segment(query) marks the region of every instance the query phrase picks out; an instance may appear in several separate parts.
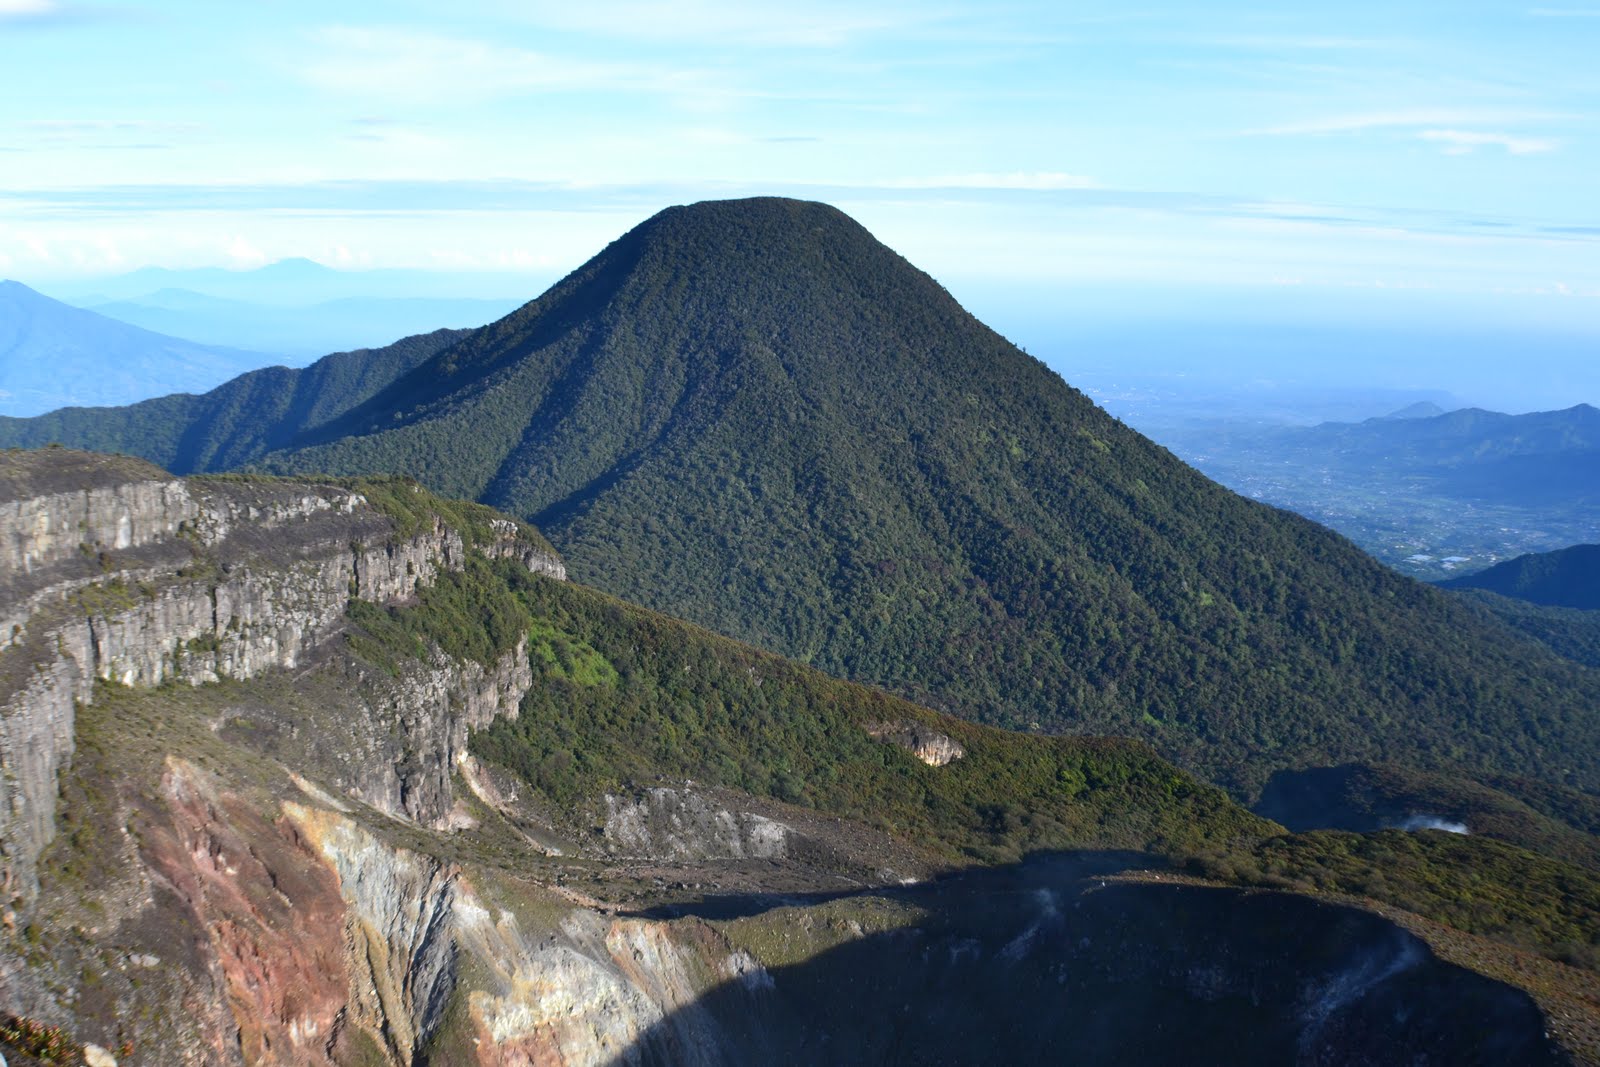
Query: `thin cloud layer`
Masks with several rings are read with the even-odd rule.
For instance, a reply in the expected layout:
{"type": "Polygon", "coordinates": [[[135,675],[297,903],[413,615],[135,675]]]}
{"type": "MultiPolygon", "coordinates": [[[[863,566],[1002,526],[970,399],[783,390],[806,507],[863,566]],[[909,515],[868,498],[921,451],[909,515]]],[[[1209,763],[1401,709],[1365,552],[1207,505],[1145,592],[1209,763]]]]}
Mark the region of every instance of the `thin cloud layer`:
{"type": "Polygon", "coordinates": [[[1490,146],[1500,148],[1513,155],[1525,155],[1552,151],[1558,146],[1558,142],[1548,139],[1521,137],[1502,133],[1441,129],[1428,129],[1417,134],[1421,140],[1446,144],[1445,152],[1452,154],[1468,154],[1480,147],[1490,146]]]}
{"type": "Polygon", "coordinates": [[[461,37],[396,28],[340,26],[317,29],[309,35],[319,54],[299,71],[311,85],[345,96],[431,102],[508,94],[555,92],[637,90],[658,85],[647,73],[629,65],[576,61],[554,54],[461,37]]]}
{"type": "MultiPolygon", "coordinates": [[[[547,251],[560,218],[563,249],[615,236],[606,228],[686,200],[767,193],[825,199],[896,227],[909,253],[999,275],[1069,276],[1091,262],[1104,275],[1206,284],[1221,270],[1256,277],[1365,277],[1484,289],[1538,277],[1547,250],[1585,249],[1567,273],[1582,291],[1600,284],[1590,231],[1600,225],[1587,176],[1600,171],[1592,56],[1600,53],[1600,23],[1585,6],[1438,11],[1365,0],[1265,11],[1241,0],[1130,11],[1106,0],[1075,4],[824,0],[803,4],[728,0],[580,5],[544,0],[460,0],[447,6],[352,0],[330,9],[307,0],[237,6],[165,0],[158,12],[66,0],[0,0],[5,29],[118,15],[116,34],[36,32],[2,64],[0,250],[23,270],[34,260],[21,234],[95,260],[95,235],[115,237],[128,256],[235,258],[237,236],[271,258],[339,246],[379,267],[438,252],[449,262],[496,262],[508,247],[547,251]]],[[[70,270],[71,256],[58,250],[51,269],[70,270]]]]}

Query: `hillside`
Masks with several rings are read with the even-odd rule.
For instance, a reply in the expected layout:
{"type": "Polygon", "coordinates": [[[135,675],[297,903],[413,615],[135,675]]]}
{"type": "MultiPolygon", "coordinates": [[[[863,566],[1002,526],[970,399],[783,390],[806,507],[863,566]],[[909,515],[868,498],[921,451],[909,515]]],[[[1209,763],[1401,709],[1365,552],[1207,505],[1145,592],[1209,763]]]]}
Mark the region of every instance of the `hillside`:
{"type": "Polygon", "coordinates": [[[55,301],[15,281],[0,281],[0,415],[26,417],[69,405],[119,405],[171,393],[211,388],[245,371],[274,362],[277,357],[257,352],[204,344],[160,334],[55,301]]]}
{"type": "Polygon", "coordinates": [[[1481,572],[1440,583],[1446,589],[1480,589],[1543,606],[1593,610],[1600,609],[1600,544],[1583,544],[1547,553],[1527,554],[1501,563],[1481,572]]]}
{"type": "MultiPolygon", "coordinates": [[[[766,199],[675,207],[638,226],[532,304],[442,350],[342,414],[228,436],[239,448],[187,453],[206,468],[250,463],[275,472],[412,473],[437,491],[480,500],[539,523],[583,582],[853,679],[874,683],[967,718],[1019,728],[1144,737],[1169,757],[1249,795],[1277,768],[1383,759],[1433,767],[1460,764],[1585,788],[1600,787],[1600,677],[1526,644],[1441,592],[1398,577],[1322,527],[1234,496],[1105,414],[1054,374],[969,316],[938,286],[841,213],[822,205],[766,199]]],[[[67,441],[152,455],[111,423],[125,415],[88,415],[67,441]]],[[[11,424],[2,440],[44,436],[29,424],[11,424]]]]}
{"type": "Polygon", "coordinates": [[[1594,668],[1600,668],[1600,611],[1545,606],[1479,589],[1463,589],[1455,592],[1463,599],[1475,603],[1498,621],[1541,643],[1560,656],[1594,668]]]}
{"type": "Polygon", "coordinates": [[[404,339],[381,349],[365,349],[329,355],[304,368],[269,367],[236,377],[204,394],[176,394],[115,408],[67,408],[29,419],[0,418],[0,446],[38,448],[55,442],[85,449],[134,455],[181,474],[221,470],[243,463],[348,410],[447,347],[463,332],[441,330],[404,339]]]}
{"type": "Polygon", "coordinates": [[[1495,842],[1435,835],[1286,834],[1132,742],[1032,737],[958,721],[563,581],[563,566],[537,532],[476,505],[437,499],[406,480],[175,479],[138,461],[54,450],[0,453],[0,575],[15,622],[0,656],[0,820],[8,920],[0,928],[0,1047],[12,1063],[44,1049],[68,1063],[90,1042],[136,1065],[701,1062],[1016,1062],[1046,1042],[1070,1041],[1084,1063],[1277,1061],[1310,1046],[1331,1062],[1411,1063],[1421,1056],[1543,1064],[1600,1054],[1600,989],[1586,945],[1600,913],[1600,876],[1495,842]]]}

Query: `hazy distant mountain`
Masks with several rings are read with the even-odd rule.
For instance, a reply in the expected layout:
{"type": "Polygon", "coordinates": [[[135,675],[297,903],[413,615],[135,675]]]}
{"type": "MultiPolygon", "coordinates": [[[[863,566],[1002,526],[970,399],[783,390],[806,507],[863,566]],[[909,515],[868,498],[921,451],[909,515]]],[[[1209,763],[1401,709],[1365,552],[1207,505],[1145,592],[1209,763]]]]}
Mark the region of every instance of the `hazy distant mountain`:
{"type": "Polygon", "coordinates": [[[346,270],[333,268],[305,259],[288,259],[250,270],[230,270],[219,268],[173,269],[149,267],[121,275],[55,283],[47,287],[53,297],[80,306],[127,302],[175,308],[170,297],[157,296],[172,290],[213,298],[284,307],[304,307],[342,299],[502,300],[512,298],[547,283],[549,278],[531,277],[526,272],[438,271],[411,269],[346,270]]]}
{"type": "Polygon", "coordinates": [[[93,305],[90,310],[138,326],[218,344],[246,344],[300,356],[315,356],[337,351],[388,344],[400,338],[444,328],[471,328],[496,320],[520,305],[521,300],[349,297],[292,307],[211,296],[191,290],[168,288],[137,299],[93,305]]]}
{"type": "Polygon", "coordinates": [[[441,330],[404,339],[386,347],[331,354],[303,369],[273,366],[246,373],[204,394],[173,394],[122,407],[70,407],[27,419],[0,417],[0,445],[37,448],[53,442],[139,456],[180,474],[226,469],[249,461],[346,412],[461,337],[465,331],[441,330]]]}
{"type": "Polygon", "coordinates": [[[1382,417],[1386,420],[1392,420],[1430,418],[1445,414],[1446,409],[1435,403],[1428,401],[1418,401],[1382,417]]]}
{"type": "Polygon", "coordinates": [[[53,294],[68,302],[89,301],[96,303],[136,300],[164,291],[186,291],[224,299],[241,299],[254,302],[307,303],[328,299],[327,288],[338,283],[344,273],[303,258],[281,260],[253,270],[242,271],[211,267],[176,270],[160,267],[146,267],[121,275],[76,282],[61,282],[50,287],[53,294]]]}
{"type": "Polygon", "coordinates": [[[55,301],[15,281],[0,282],[0,415],[28,416],[69,405],[121,405],[164,394],[208,389],[242,372],[278,361],[280,357],[253,351],[203,344],[143,329],[55,301]]]}
{"type": "Polygon", "coordinates": [[[1250,424],[1196,426],[1193,432],[1162,437],[1179,455],[1237,492],[1305,514],[1342,532],[1382,560],[1411,575],[1437,580],[1517,555],[1600,539],[1600,410],[1583,403],[1564,410],[1515,415],[1469,408],[1428,416],[1420,406],[1356,423],[1326,423],[1308,428],[1250,424]]]}
{"type": "Polygon", "coordinates": [[[1501,563],[1479,573],[1440,583],[1443,587],[1455,589],[1482,589],[1541,605],[1591,610],[1600,609],[1600,544],[1583,544],[1552,552],[1526,555],[1501,563]]]}
{"type": "MultiPolygon", "coordinates": [[[[1470,407],[1427,418],[1378,418],[1355,424],[1330,423],[1283,435],[1283,440],[1303,450],[1334,453],[1356,460],[1382,460],[1420,470],[1460,470],[1518,458],[1592,455],[1600,451],[1600,409],[1584,403],[1564,410],[1513,415],[1470,407]]],[[[1600,487],[1600,467],[1595,467],[1593,484],[1600,487]]],[[[1508,484],[1507,489],[1514,492],[1520,487],[1508,484]]]]}

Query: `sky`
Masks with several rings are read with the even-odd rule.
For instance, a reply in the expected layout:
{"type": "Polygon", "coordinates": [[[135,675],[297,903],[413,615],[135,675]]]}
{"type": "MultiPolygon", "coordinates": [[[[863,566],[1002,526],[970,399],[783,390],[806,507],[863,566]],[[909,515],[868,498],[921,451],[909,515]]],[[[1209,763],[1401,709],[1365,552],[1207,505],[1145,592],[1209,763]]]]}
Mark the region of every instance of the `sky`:
{"type": "Polygon", "coordinates": [[[1202,305],[1223,289],[1236,306],[1386,308],[1419,319],[1494,318],[1512,327],[1600,335],[1600,6],[1498,3],[1174,4],[689,0],[666,4],[514,0],[160,1],[0,0],[0,274],[38,285],[149,266],[247,268],[298,255],[336,267],[495,271],[536,291],[663,206],[710,198],[770,193],[826,200],[852,214],[903,255],[982,307],[1029,300],[1139,308],[1202,305]]]}

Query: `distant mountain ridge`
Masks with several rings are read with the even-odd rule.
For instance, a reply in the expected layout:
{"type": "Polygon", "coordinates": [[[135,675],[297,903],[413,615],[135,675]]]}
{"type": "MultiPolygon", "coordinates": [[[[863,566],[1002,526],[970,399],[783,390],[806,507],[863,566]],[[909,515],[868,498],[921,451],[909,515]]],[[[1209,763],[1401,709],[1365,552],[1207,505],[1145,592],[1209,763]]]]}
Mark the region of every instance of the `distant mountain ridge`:
{"type": "Polygon", "coordinates": [[[533,286],[526,271],[457,269],[448,271],[404,268],[346,269],[295,257],[251,269],[147,267],[123,274],[52,283],[47,287],[51,296],[79,306],[115,302],[145,302],[154,294],[167,290],[186,291],[210,298],[284,307],[304,306],[336,299],[406,299],[506,298],[533,286]]]}
{"type": "Polygon", "coordinates": [[[1390,416],[1353,424],[1327,423],[1297,432],[1308,441],[1327,441],[1352,451],[1387,448],[1409,461],[1448,465],[1493,458],[1578,452],[1591,453],[1600,450],[1600,410],[1584,402],[1563,410],[1510,414],[1471,407],[1429,416],[1390,416]]]}
{"type": "Polygon", "coordinates": [[[1600,410],[1586,403],[1557,411],[1509,414],[1469,407],[1429,418],[1369,420],[1360,424],[1325,424],[1286,438],[1302,450],[1319,450],[1345,466],[1382,463],[1388,472],[1428,479],[1439,491],[1463,497],[1536,506],[1579,501],[1600,504],[1600,410]]]}
{"type": "MultiPolygon", "coordinates": [[[[1398,577],[1328,530],[1226,491],[1101,411],[1047,368],[971,317],[938,285],[833,207],[766,198],[667,209],[624,235],[533,303],[436,351],[375,389],[349,390],[317,419],[269,421],[225,447],[185,452],[202,469],[247,465],[274,473],[409,473],[445,494],[477,499],[539,523],[581,581],[826,669],[980,720],[1026,729],[1133,735],[1247,795],[1279,768],[1371,759],[1511,771],[1561,786],[1600,788],[1600,677],[1525,643],[1444,593],[1398,577]]],[[[104,449],[135,426],[127,416],[88,414],[65,443],[104,449]]],[[[0,441],[15,443],[31,426],[0,426],[0,441]]]]}
{"type": "Polygon", "coordinates": [[[1546,553],[1527,554],[1501,563],[1481,572],[1440,583],[1446,589],[1480,589],[1546,606],[1600,611],[1600,544],[1584,544],[1546,553]]]}
{"type": "Polygon", "coordinates": [[[466,331],[443,330],[404,339],[386,347],[331,354],[303,369],[271,367],[246,373],[204,394],[175,394],[123,407],[69,407],[29,419],[0,418],[0,442],[13,447],[37,448],[54,443],[136,455],[177,473],[225,470],[248,462],[349,409],[461,337],[466,331]]]}
{"type": "Polygon", "coordinates": [[[123,405],[150,397],[211,388],[239,373],[279,361],[281,357],[254,351],[205,344],[157,333],[61,303],[15,281],[0,281],[0,414],[25,417],[69,405],[123,405]]]}
{"type": "Polygon", "coordinates": [[[1446,409],[1431,401],[1419,401],[1381,417],[1385,420],[1408,419],[1430,418],[1446,414],[1446,409]]]}
{"type": "Polygon", "coordinates": [[[131,324],[222,344],[244,342],[299,356],[319,356],[332,352],[374,347],[441,328],[471,328],[498,319],[519,305],[522,301],[456,298],[450,299],[346,297],[303,306],[284,307],[210,296],[190,290],[164,289],[144,298],[93,305],[90,310],[131,324]]]}
{"type": "Polygon", "coordinates": [[[335,352],[377,347],[442,328],[474,328],[500,318],[525,301],[519,295],[535,286],[525,272],[403,269],[344,269],[297,257],[250,269],[145,267],[122,275],[58,282],[47,287],[51,297],[131,325],[203,343],[272,351],[302,361],[335,352]]]}
{"type": "Polygon", "coordinates": [[[1201,424],[1165,437],[1182,456],[1213,478],[1247,496],[1297,512],[1340,531],[1396,570],[1434,582],[1523,553],[1544,551],[1600,537],[1600,410],[1586,403],[1561,410],[1511,415],[1472,407],[1431,415],[1416,407],[1359,422],[1328,422],[1309,427],[1232,423],[1201,424]]]}

